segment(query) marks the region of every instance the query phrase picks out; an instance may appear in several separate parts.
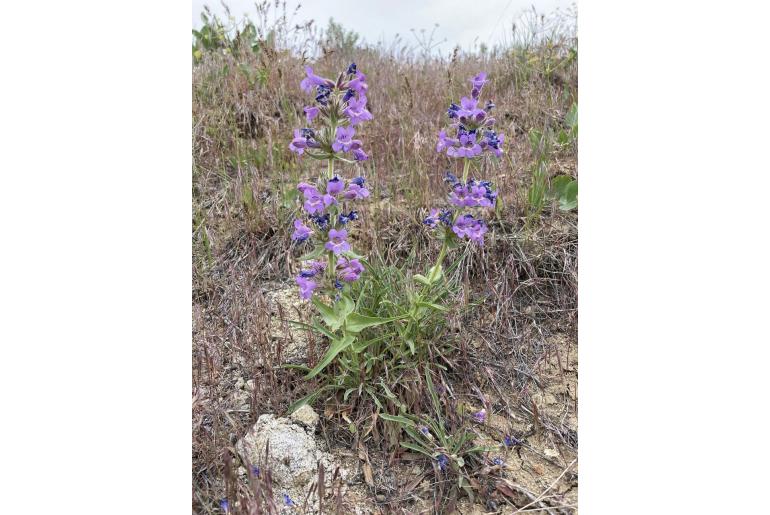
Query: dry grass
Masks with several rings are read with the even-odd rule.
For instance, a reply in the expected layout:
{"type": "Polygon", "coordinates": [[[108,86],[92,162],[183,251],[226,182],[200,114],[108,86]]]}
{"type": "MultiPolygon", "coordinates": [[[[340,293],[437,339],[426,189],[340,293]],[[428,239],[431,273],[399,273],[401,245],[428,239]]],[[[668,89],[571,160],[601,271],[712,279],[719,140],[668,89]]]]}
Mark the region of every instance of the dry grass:
{"type": "MultiPolygon", "coordinates": [[[[267,291],[288,279],[296,266],[288,245],[293,206],[283,197],[300,179],[315,176],[317,161],[298,161],[286,148],[293,128],[301,126],[305,97],[299,88],[304,60],[297,48],[318,54],[313,64],[317,72],[330,77],[354,60],[368,76],[370,108],[375,118],[361,134],[371,158],[361,169],[373,186],[372,199],[364,209],[358,247],[395,264],[412,254],[420,267],[434,258],[439,246],[425,234],[420,221],[425,210],[442,199],[442,173],[457,166],[435,151],[435,136],[446,121],[445,110],[450,101],[466,94],[467,78],[484,69],[492,80],[482,95],[497,104],[498,131],[506,135],[504,159],[486,164],[484,176],[496,182],[504,206],[484,249],[467,255],[461,265],[466,301],[483,301],[468,326],[451,380],[469,403],[479,404],[479,396],[485,397],[494,411],[531,423],[505,428],[521,438],[558,443],[562,452],[577,453],[576,393],[569,388],[559,409],[540,409],[538,397],[556,384],[566,383],[577,338],[577,216],[548,207],[536,224],[525,229],[526,192],[534,159],[526,135],[530,129],[558,128],[577,95],[577,59],[569,54],[578,44],[574,35],[558,31],[481,54],[425,58],[399,47],[331,48],[310,27],[296,29],[280,26],[276,44],[264,43],[257,53],[244,46],[234,53],[208,52],[193,67],[193,422],[193,510],[198,513],[219,513],[218,499],[238,495],[234,444],[263,413],[282,413],[286,407],[313,387],[296,372],[280,367],[282,351],[270,337],[271,317],[282,320],[308,316],[302,311],[270,314],[267,291]],[[296,51],[280,46],[291,42],[296,51]]],[[[577,175],[576,145],[556,151],[549,164],[549,173],[577,175]]],[[[380,506],[392,512],[413,512],[414,495],[399,495],[396,486],[380,506]]],[[[545,489],[536,480],[524,489],[537,499],[545,489]]],[[[569,462],[562,456],[554,461],[554,480],[569,462]]],[[[321,352],[321,342],[310,341],[311,360],[321,352]]],[[[342,174],[350,176],[356,165],[343,165],[342,174]]],[[[560,504],[549,496],[554,513],[560,504]]],[[[337,429],[329,422],[330,439],[337,429]]]]}

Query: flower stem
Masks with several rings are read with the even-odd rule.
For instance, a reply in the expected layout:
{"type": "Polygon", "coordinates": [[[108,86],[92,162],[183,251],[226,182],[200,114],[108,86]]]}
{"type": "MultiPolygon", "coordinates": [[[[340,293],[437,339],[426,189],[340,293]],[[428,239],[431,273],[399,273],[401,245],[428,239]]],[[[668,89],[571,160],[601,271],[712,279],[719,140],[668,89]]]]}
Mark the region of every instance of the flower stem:
{"type": "MultiPolygon", "coordinates": [[[[439,268],[445,259],[448,248],[448,240],[449,234],[446,234],[438,257],[436,262],[429,277],[429,281],[432,283],[435,278],[439,268]]],[[[462,178],[462,183],[466,185],[470,166],[470,159],[465,159],[462,178]]],[[[454,213],[452,220],[453,225],[456,220],[458,212],[454,213]]]]}

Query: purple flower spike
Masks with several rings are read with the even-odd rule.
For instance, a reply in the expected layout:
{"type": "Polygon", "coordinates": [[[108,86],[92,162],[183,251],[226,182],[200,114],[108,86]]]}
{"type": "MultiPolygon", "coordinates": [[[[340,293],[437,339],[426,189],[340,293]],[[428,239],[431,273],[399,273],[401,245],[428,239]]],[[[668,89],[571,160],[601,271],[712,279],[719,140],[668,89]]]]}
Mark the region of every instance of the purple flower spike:
{"type": "Polygon", "coordinates": [[[326,190],[327,194],[332,195],[336,195],[343,191],[344,187],[344,181],[339,178],[336,174],[333,178],[328,181],[326,190]]]}
{"type": "Polygon", "coordinates": [[[310,228],[305,225],[302,220],[295,219],[294,224],[295,230],[292,235],[290,239],[301,242],[307,240],[313,232],[310,228]]]}
{"type": "Polygon", "coordinates": [[[348,102],[348,107],[342,112],[345,116],[349,117],[351,125],[354,126],[362,122],[370,120],[373,118],[370,112],[366,108],[367,99],[365,96],[361,96],[357,99],[351,98],[348,102]]]}
{"type": "Polygon", "coordinates": [[[311,298],[313,294],[314,290],[318,286],[316,282],[309,278],[304,277],[300,275],[294,278],[300,289],[300,294],[301,298],[307,300],[311,298]]]}
{"type": "Polygon", "coordinates": [[[315,118],[317,117],[320,111],[321,110],[317,107],[304,107],[304,111],[308,122],[310,122],[315,118]]]}
{"type": "Polygon", "coordinates": [[[313,89],[318,86],[325,86],[332,89],[335,85],[335,83],[329,79],[324,78],[317,75],[313,73],[312,67],[306,65],[305,69],[307,77],[301,81],[300,86],[305,93],[312,93],[313,89]]]}
{"type": "Polygon", "coordinates": [[[348,184],[348,189],[343,193],[343,197],[347,200],[359,200],[367,197],[371,194],[368,189],[355,183],[348,184]]]}
{"type": "Polygon", "coordinates": [[[347,231],[344,229],[340,230],[332,229],[329,232],[329,241],[325,243],[325,248],[337,255],[343,252],[350,250],[350,244],[346,241],[347,235],[347,231]]]}
{"type": "Polygon", "coordinates": [[[439,210],[435,208],[432,208],[428,216],[423,221],[423,223],[431,228],[435,228],[439,221],[439,210]]]}

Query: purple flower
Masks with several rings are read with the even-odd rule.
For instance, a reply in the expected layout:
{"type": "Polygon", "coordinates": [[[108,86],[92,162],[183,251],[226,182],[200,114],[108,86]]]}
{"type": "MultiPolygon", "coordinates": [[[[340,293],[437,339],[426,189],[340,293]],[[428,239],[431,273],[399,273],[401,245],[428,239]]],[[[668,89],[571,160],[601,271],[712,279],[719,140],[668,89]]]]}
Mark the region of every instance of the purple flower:
{"type": "Polygon", "coordinates": [[[431,437],[430,432],[430,431],[428,427],[427,426],[423,426],[421,427],[420,428],[420,432],[425,436],[431,437]]]}
{"type": "Polygon", "coordinates": [[[460,109],[456,111],[457,116],[462,123],[469,122],[473,122],[477,123],[483,121],[486,116],[486,112],[477,107],[478,100],[474,98],[462,97],[460,104],[460,109]]]}
{"type": "Polygon", "coordinates": [[[348,75],[352,75],[356,74],[357,68],[357,66],[355,62],[352,62],[349,66],[346,72],[348,75]]]}
{"type": "Polygon", "coordinates": [[[347,200],[359,200],[368,197],[370,193],[368,189],[355,183],[348,184],[348,189],[343,193],[343,197],[347,200]]]}
{"type": "Polygon", "coordinates": [[[315,187],[307,183],[303,182],[302,182],[297,185],[297,189],[299,192],[304,194],[305,190],[311,189],[315,189],[315,187]]]}
{"type": "Polygon", "coordinates": [[[485,409],[481,409],[481,410],[477,412],[472,415],[474,420],[479,423],[484,423],[486,420],[486,411],[485,409]]]}
{"type": "Polygon", "coordinates": [[[507,447],[511,447],[513,446],[520,445],[522,442],[516,438],[509,435],[504,436],[503,444],[507,447]]]}
{"type": "Polygon", "coordinates": [[[499,457],[495,457],[492,461],[493,464],[499,466],[503,466],[504,464],[504,463],[503,459],[499,457]]]}
{"type": "Polygon", "coordinates": [[[340,230],[332,229],[329,232],[329,241],[325,243],[325,249],[332,251],[336,256],[343,252],[350,250],[350,244],[346,241],[347,235],[347,231],[344,229],[340,230]]]}
{"type": "Polygon", "coordinates": [[[458,111],[460,110],[460,106],[454,103],[451,103],[450,106],[447,111],[447,114],[449,118],[457,118],[458,116],[458,111]]]}
{"type": "Polygon", "coordinates": [[[434,229],[439,222],[439,212],[437,208],[432,208],[428,216],[423,221],[423,223],[434,229]]]}
{"type": "Polygon", "coordinates": [[[220,507],[225,513],[229,513],[229,503],[227,499],[221,499],[219,503],[220,507]]]}
{"type": "Polygon", "coordinates": [[[477,135],[476,131],[466,131],[461,125],[458,130],[459,140],[459,147],[449,147],[447,150],[447,156],[458,158],[471,158],[477,156],[483,151],[477,140],[477,135]]]}
{"type": "Polygon", "coordinates": [[[355,95],[355,91],[351,89],[347,89],[344,95],[342,100],[346,103],[347,102],[355,95]]]}
{"type": "Polygon", "coordinates": [[[301,81],[300,86],[305,93],[311,93],[315,87],[320,86],[325,86],[329,88],[334,88],[335,83],[329,79],[324,78],[317,75],[313,73],[312,67],[306,65],[305,69],[306,73],[306,78],[301,81]]]}
{"type": "Polygon", "coordinates": [[[350,183],[355,184],[356,184],[359,186],[363,186],[366,180],[363,176],[360,176],[350,180],[350,183]]]}
{"type": "Polygon", "coordinates": [[[337,266],[337,275],[342,281],[349,282],[356,281],[364,270],[364,268],[361,264],[358,259],[348,259],[344,257],[340,257],[337,266]]]}
{"type": "Polygon", "coordinates": [[[308,122],[310,122],[315,118],[317,117],[320,111],[319,107],[314,107],[310,106],[312,107],[304,107],[304,111],[308,122]]]}
{"type": "Polygon", "coordinates": [[[362,150],[364,149],[354,149],[353,151],[354,159],[357,161],[365,161],[369,159],[369,156],[362,150]]]}
{"type": "Polygon", "coordinates": [[[294,129],[294,137],[289,146],[289,148],[292,152],[296,152],[298,155],[302,155],[304,152],[304,150],[307,146],[307,141],[305,137],[301,133],[300,129],[294,129]]]}
{"type": "Polygon", "coordinates": [[[372,119],[372,115],[366,108],[367,98],[360,95],[358,99],[351,98],[348,102],[348,107],[342,112],[345,116],[349,117],[351,125],[356,125],[362,122],[367,121],[372,119]]]}
{"type": "Polygon", "coordinates": [[[459,141],[453,138],[448,137],[445,130],[441,130],[439,134],[439,140],[437,144],[436,151],[441,152],[448,148],[453,147],[459,144],[459,141]]]}
{"type": "Polygon", "coordinates": [[[467,238],[483,246],[483,235],[487,232],[487,228],[483,221],[475,219],[472,215],[466,214],[459,217],[452,228],[453,232],[460,238],[467,238]]]}
{"type": "Polygon", "coordinates": [[[307,240],[313,231],[304,224],[302,220],[298,219],[295,219],[294,224],[295,230],[291,236],[291,239],[301,242],[307,240]]]}
{"type": "Polygon", "coordinates": [[[338,216],[338,220],[341,225],[345,225],[350,222],[358,219],[359,217],[357,211],[352,210],[347,214],[342,213],[338,216]]]}
{"type": "Polygon", "coordinates": [[[328,181],[326,190],[327,194],[332,195],[336,195],[341,192],[344,188],[344,181],[339,178],[336,174],[333,178],[328,181]]]}
{"type": "Polygon", "coordinates": [[[475,100],[479,97],[481,90],[486,82],[488,82],[486,79],[486,72],[481,72],[474,77],[470,81],[472,84],[472,96],[475,100]]]}
{"type": "Polygon", "coordinates": [[[497,157],[501,157],[502,153],[501,147],[504,141],[504,134],[497,134],[494,130],[489,130],[484,132],[484,136],[480,144],[483,149],[492,151],[497,157]]]}
{"type": "Polygon", "coordinates": [[[324,85],[319,85],[316,90],[317,92],[315,99],[320,105],[326,106],[329,98],[331,94],[331,89],[324,85]]]}
{"type": "Polygon", "coordinates": [[[454,185],[451,195],[449,199],[451,203],[459,207],[463,207],[467,205],[466,203],[468,196],[468,192],[467,187],[459,183],[454,185]]]}
{"type": "Polygon", "coordinates": [[[322,213],[326,207],[337,202],[330,194],[322,195],[320,193],[315,187],[310,186],[305,188],[304,189],[303,194],[305,198],[304,207],[308,214],[322,213]]]}
{"type": "Polygon", "coordinates": [[[445,470],[449,462],[447,456],[443,454],[439,454],[437,458],[438,463],[441,470],[445,470]]]}
{"type": "Polygon", "coordinates": [[[355,129],[352,127],[337,127],[335,137],[336,137],[335,141],[332,145],[333,150],[336,152],[348,152],[352,150],[360,149],[362,144],[360,140],[354,140],[352,139],[355,134],[355,129]]]}
{"type": "Polygon", "coordinates": [[[260,468],[256,466],[252,466],[251,469],[252,472],[255,477],[259,478],[260,476],[260,468]]]}
{"type": "Polygon", "coordinates": [[[368,86],[365,81],[367,77],[361,72],[356,71],[354,79],[347,83],[346,87],[355,91],[360,96],[364,96],[368,90],[368,86]]]}
{"type": "Polygon", "coordinates": [[[478,185],[472,185],[469,197],[465,200],[466,206],[471,207],[475,206],[486,207],[491,207],[493,206],[492,202],[488,196],[489,191],[485,187],[478,185]]]}
{"type": "Polygon", "coordinates": [[[313,294],[314,289],[319,285],[314,281],[309,278],[300,275],[294,278],[300,289],[300,294],[301,298],[307,300],[311,298],[313,294]]]}
{"type": "Polygon", "coordinates": [[[317,214],[310,216],[311,220],[316,224],[319,229],[324,230],[328,227],[330,220],[330,216],[328,212],[323,215],[317,214]]]}
{"type": "Polygon", "coordinates": [[[284,493],[283,496],[284,503],[288,506],[294,506],[294,503],[288,494],[284,493]]]}

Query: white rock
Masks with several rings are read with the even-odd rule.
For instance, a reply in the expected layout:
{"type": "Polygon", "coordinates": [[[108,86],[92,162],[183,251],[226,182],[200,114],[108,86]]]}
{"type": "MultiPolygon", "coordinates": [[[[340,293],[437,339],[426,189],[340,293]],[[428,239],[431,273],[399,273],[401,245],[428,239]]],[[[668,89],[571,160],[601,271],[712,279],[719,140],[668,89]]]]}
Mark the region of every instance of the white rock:
{"type": "Polygon", "coordinates": [[[314,431],[319,421],[319,416],[310,405],[304,404],[290,415],[291,420],[304,426],[313,431],[314,431]]]}

